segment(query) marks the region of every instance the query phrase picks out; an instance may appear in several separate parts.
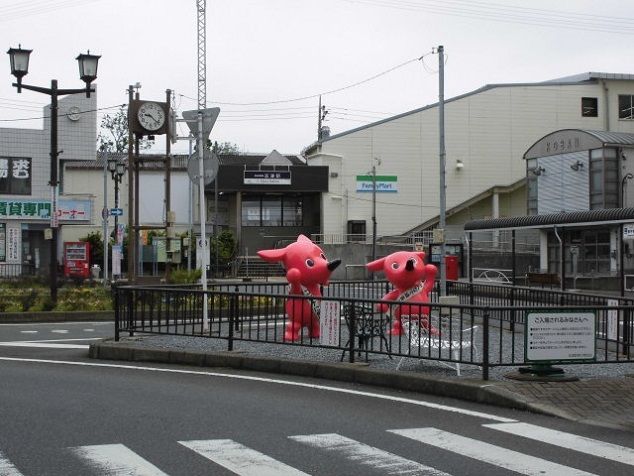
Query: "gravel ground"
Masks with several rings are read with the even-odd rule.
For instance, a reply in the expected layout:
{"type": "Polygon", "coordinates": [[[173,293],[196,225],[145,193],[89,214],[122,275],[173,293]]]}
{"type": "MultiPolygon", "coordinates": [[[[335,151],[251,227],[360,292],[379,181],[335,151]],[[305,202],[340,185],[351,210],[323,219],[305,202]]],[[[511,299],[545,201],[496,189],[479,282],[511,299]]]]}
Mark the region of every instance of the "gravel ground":
{"type": "MultiPolygon", "coordinates": [[[[234,340],[234,351],[253,356],[261,356],[336,363],[341,361],[342,350],[286,344],[276,344],[234,340]]],[[[122,340],[139,347],[153,347],[174,350],[211,351],[227,351],[227,339],[196,337],[138,334],[129,339],[122,332],[122,340]]],[[[416,358],[404,358],[398,371],[414,372],[431,376],[449,378],[481,378],[482,372],[478,366],[461,364],[461,377],[457,376],[455,369],[451,369],[439,362],[431,360],[420,360],[416,358]]],[[[561,365],[567,375],[572,375],[582,378],[619,378],[634,374],[634,363],[618,363],[600,364],[561,365]]],[[[370,354],[367,363],[370,368],[394,371],[401,360],[400,356],[395,356],[391,359],[386,355],[370,354]]],[[[504,380],[506,375],[517,370],[518,366],[490,367],[490,380],[504,380]]],[[[509,352],[511,339],[510,334],[505,331],[502,358],[506,362],[510,362],[512,357],[509,352]]],[[[523,357],[523,342],[516,338],[516,362],[523,357]]],[[[491,356],[501,357],[497,342],[491,341],[491,356]]],[[[365,353],[354,357],[356,362],[365,362],[365,353]]],[[[343,360],[348,361],[348,353],[346,352],[343,360]]]]}

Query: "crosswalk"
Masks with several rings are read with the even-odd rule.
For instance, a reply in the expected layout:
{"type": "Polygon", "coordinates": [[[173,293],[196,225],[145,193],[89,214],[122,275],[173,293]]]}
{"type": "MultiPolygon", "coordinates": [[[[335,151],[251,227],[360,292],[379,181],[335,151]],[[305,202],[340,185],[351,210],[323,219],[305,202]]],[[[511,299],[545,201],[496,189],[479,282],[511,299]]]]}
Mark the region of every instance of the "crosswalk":
{"type": "MultiPolygon", "coordinates": [[[[337,433],[306,434],[281,437],[279,443],[285,450],[282,454],[293,451],[293,445],[304,445],[321,459],[359,467],[359,474],[452,476],[439,467],[443,461],[464,458],[469,473],[469,461],[492,466],[510,473],[534,476],[586,476],[594,474],[581,469],[517,451],[528,440],[538,441],[544,445],[551,445],[560,451],[545,454],[560,454],[567,450],[574,456],[562,459],[580,464],[574,455],[579,453],[596,458],[602,474],[623,475],[634,473],[634,449],[615,444],[522,422],[483,424],[482,439],[501,433],[507,435],[504,445],[513,449],[432,427],[388,429],[385,434],[400,438],[402,443],[408,442],[411,458],[411,444],[421,445],[417,461],[337,433]],[[433,461],[422,461],[429,452],[422,450],[422,446],[443,452],[447,456],[433,461]]],[[[210,474],[215,474],[221,467],[238,476],[307,476],[311,467],[297,468],[233,439],[181,440],[174,443],[191,451],[192,458],[201,458],[196,464],[207,463],[210,474]]],[[[85,474],[112,476],[168,476],[165,472],[121,443],[70,447],[66,452],[85,468],[85,474]]],[[[0,476],[23,476],[18,463],[10,461],[0,448],[0,476]]]]}

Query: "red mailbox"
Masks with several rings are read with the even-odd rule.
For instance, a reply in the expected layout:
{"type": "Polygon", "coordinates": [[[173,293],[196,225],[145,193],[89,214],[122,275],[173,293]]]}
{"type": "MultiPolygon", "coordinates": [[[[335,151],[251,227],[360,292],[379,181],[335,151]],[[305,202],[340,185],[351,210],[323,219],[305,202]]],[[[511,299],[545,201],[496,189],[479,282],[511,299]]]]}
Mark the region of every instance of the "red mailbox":
{"type": "Polygon", "coordinates": [[[64,242],[64,276],[70,278],[79,278],[88,279],[90,276],[90,268],[89,264],[90,256],[90,246],[88,242],[64,242]]]}
{"type": "Polygon", "coordinates": [[[459,280],[459,267],[458,256],[454,255],[445,255],[446,271],[446,278],[449,280],[459,280]]]}

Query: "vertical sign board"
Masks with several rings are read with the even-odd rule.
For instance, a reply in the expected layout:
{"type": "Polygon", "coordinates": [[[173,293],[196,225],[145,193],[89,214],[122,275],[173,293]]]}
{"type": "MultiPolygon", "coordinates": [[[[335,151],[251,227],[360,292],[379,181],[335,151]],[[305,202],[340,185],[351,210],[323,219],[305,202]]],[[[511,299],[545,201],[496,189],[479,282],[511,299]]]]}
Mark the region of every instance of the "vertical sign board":
{"type": "Polygon", "coordinates": [[[112,275],[115,276],[121,275],[122,245],[113,245],[111,249],[112,253],[112,265],[111,267],[112,271],[112,275]]]}
{"type": "Polygon", "coordinates": [[[525,342],[525,362],[537,362],[546,363],[583,361],[594,360],[596,352],[595,344],[596,316],[593,311],[583,311],[572,310],[568,311],[559,311],[527,312],[526,317],[525,342]]]}
{"type": "Polygon", "coordinates": [[[338,301],[333,301],[323,300],[320,304],[320,345],[338,347],[340,339],[340,305],[338,301]]]}
{"type": "MultiPolygon", "coordinates": [[[[606,323],[607,327],[605,332],[607,339],[616,341],[618,337],[619,315],[621,311],[617,309],[610,309],[606,311],[607,315],[606,323]]],[[[619,300],[615,299],[607,299],[607,306],[619,306],[619,300]]]]}

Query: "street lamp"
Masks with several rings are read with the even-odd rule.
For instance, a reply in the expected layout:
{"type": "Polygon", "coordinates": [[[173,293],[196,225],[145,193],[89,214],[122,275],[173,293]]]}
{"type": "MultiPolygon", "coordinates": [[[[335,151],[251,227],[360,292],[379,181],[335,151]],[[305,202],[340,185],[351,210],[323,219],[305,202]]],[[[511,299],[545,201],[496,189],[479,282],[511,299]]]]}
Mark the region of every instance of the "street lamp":
{"type": "MultiPolygon", "coordinates": [[[[119,209],[119,185],[122,181],[122,178],[125,173],[127,168],[125,163],[117,158],[113,160],[109,160],[107,164],[107,168],[111,175],[115,188],[114,187],[115,208],[119,209]]],[[[115,238],[118,230],[118,215],[114,215],[115,231],[115,238]]]]}
{"type": "Polygon", "coordinates": [[[77,58],[81,79],[86,83],[86,87],[81,89],[58,89],[57,80],[51,80],[51,87],[47,88],[22,84],[22,79],[28,72],[29,60],[32,50],[22,49],[20,44],[18,48],[11,48],[6,52],[10,55],[11,73],[17,78],[17,83],[12,84],[20,94],[23,88],[29,90],[45,94],[51,97],[51,124],[50,153],[51,163],[49,184],[51,188],[51,214],[50,225],[52,229],[50,269],[50,290],[53,303],[57,302],[57,258],[58,236],[57,196],[58,180],[58,156],[60,152],[57,145],[58,105],[58,96],[73,94],[86,93],[86,97],[90,97],[90,93],[96,91],[89,86],[97,78],[97,67],[100,56],[88,54],[80,54],[77,58]]]}

